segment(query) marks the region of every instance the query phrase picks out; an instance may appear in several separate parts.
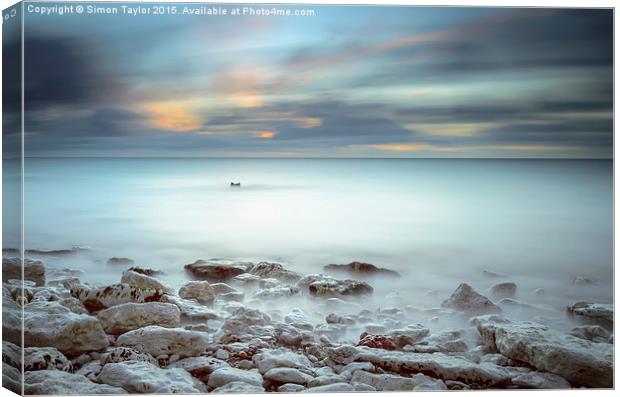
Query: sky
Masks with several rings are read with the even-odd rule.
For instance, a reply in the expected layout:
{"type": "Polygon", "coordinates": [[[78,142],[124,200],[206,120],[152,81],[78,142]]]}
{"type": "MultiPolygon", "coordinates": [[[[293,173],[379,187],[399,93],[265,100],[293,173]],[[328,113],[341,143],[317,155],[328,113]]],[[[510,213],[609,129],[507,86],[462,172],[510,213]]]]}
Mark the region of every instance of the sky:
{"type": "MultiPolygon", "coordinates": [[[[151,15],[42,15],[25,13],[25,108],[26,156],[100,156],[277,157],[612,158],[613,152],[613,15],[611,10],[338,6],[293,6],[289,9],[312,9],[316,15],[303,17],[151,15]]],[[[15,49],[19,41],[4,40],[5,49],[15,49]]],[[[18,109],[5,105],[5,112],[18,109]]]]}

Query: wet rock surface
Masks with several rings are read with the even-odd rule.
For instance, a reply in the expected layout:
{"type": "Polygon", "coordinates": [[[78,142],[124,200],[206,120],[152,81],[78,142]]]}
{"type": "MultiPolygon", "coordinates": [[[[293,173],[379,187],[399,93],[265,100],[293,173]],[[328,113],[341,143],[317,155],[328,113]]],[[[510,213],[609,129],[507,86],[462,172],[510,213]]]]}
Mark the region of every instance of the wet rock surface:
{"type": "Polygon", "coordinates": [[[574,304],[551,305],[544,300],[550,295],[522,291],[507,277],[492,276],[482,290],[488,291],[489,299],[464,282],[453,292],[438,289],[427,295],[433,306],[418,305],[399,292],[380,290],[384,269],[357,261],[329,271],[359,279],[341,279],[322,274],[301,275],[276,262],[246,262],[216,259],[188,264],[185,269],[195,280],[168,286],[159,272],[148,268],[117,269],[121,284],[91,285],[80,282],[81,273],[64,267],[42,272],[51,278],[21,282],[7,279],[3,284],[3,385],[19,392],[21,373],[21,308],[26,319],[24,360],[26,391],[39,394],[216,393],[400,391],[493,389],[558,389],[582,387],[612,388],[613,361],[612,304],[581,302],[574,304]]]}

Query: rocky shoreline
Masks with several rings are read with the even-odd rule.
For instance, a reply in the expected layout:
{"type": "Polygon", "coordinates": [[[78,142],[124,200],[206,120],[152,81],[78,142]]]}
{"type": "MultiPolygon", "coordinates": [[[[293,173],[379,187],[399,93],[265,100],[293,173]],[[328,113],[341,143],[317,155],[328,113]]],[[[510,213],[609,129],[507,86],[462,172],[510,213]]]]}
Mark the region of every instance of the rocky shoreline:
{"type": "Polygon", "coordinates": [[[401,298],[395,290],[381,307],[369,309],[364,302],[376,292],[372,285],[401,277],[397,272],[358,262],[345,265],[326,265],[324,274],[299,274],[278,263],[223,260],[198,260],[184,267],[191,280],[177,289],[164,284],[157,269],[135,267],[128,258],[111,258],[109,265],[127,267],[117,285],[90,285],[79,280],[79,272],[69,269],[47,269],[42,261],[25,260],[25,288],[20,281],[20,260],[6,257],[3,262],[3,386],[20,393],[21,366],[26,394],[229,393],[518,389],[613,388],[613,305],[588,302],[567,302],[567,315],[584,321],[566,333],[540,322],[519,320],[509,317],[510,308],[537,310],[536,305],[514,299],[517,285],[509,281],[497,283],[484,296],[464,282],[450,296],[440,297],[436,308],[421,308],[401,298]],[[463,326],[438,330],[430,325],[445,318],[457,318],[463,326]],[[22,309],[24,317],[24,362],[20,353],[22,309]]]}

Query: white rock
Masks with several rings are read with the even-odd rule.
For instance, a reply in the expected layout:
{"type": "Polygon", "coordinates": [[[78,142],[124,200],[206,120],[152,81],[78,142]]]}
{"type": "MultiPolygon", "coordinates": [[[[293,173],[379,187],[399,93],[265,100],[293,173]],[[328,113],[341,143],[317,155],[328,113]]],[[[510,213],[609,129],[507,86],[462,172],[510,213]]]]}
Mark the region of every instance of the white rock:
{"type": "Polygon", "coordinates": [[[108,385],[120,387],[131,393],[153,393],[158,394],[179,393],[183,394],[204,393],[207,391],[206,386],[201,382],[190,375],[187,371],[178,368],[168,369],[162,369],[157,366],[144,361],[127,361],[119,363],[109,363],[104,366],[99,375],[99,381],[108,385]]]}
{"type": "Polygon", "coordinates": [[[582,325],[584,326],[579,326],[572,329],[569,334],[577,337],[595,342],[609,343],[610,337],[610,333],[602,327],[597,325],[582,325]]]}
{"type": "Polygon", "coordinates": [[[10,365],[2,364],[2,387],[7,389],[19,395],[23,394],[22,389],[22,376],[20,371],[14,367],[10,365]]]}
{"type": "Polygon", "coordinates": [[[50,347],[28,347],[24,349],[24,371],[52,370],[71,371],[72,367],[71,363],[61,352],[54,348],[50,347]]]}
{"type": "Polygon", "coordinates": [[[305,313],[301,309],[297,308],[293,308],[285,317],[284,319],[286,323],[290,324],[295,323],[308,323],[310,322],[308,318],[305,313]]]}
{"type": "Polygon", "coordinates": [[[293,393],[300,392],[306,389],[305,388],[305,387],[298,384],[289,383],[281,385],[277,388],[277,392],[282,393],[293,393]]]}
{"type": "Polygon", "coordinates": [[[208,281],[190,281],[181,287],[178,294],[180,298],[187,299],[194,299],[199,303],[207,305],[212,303],[215,297],[215,291],[211,286],[208,281]]]}
{"type": "Polygon", "coordinates": [[[303,385],[307,385],[311,381],[313,380],[313,377],[294,368],[273,368],[268,371],[263,376],[265,380],[272,384],[280,384],[291,383],[303,385]]]}
{"type": "Polygon", "coordinates": [[[303,390],[302,392],[321,393],[346,392],[353,391],[355,390],[353,386],[347,383],[336,383],[327,385],[315,387],[303,390]]]}
{"type": "Polygon", "coordinates": [[[167,328],[156,326],[148,326],[122,334],[117,340],[117,345],[122,346],[131,347],[141,352],[148,353],[155,357],[162,355],[180,354],[182,356],[196,356],[204,352],[210,343],[208,335],[202,332],[190,331],[180,328],[167,328]]]}
{"type": "Polygon", "coordinates": [[[273,278],[278,280],[284,283],[295,283],[301,279],[301,274],[285,269],[281,264],[277,263],[264,262],[260,262],[252,267],[249,271],[249,273],[259,276],[263,278],[273,278]]]}
{"type": "Polygon", "coordinates": [[[263,380],[261,376],[258,372],[245,370],[229,367],[221,367],[212,372],[209,377],[208,386],[215,389],[232,382],[242,382],[256,386],[262,386],[263,380]]]}
{"type": "Polygon", "coordinates": [[[541,389],[568,389],[572,386],[563,378],[555,374],[533,371],[535,372],[528,372],[520,375],[512,379],[513,384],[522,388],[541,389]]]}
{"type": "Polygon", "coordinates": [[[155,278],[147,275],[136,272],[132,270],[127,270],[122,274],[121,282],[140,289],[148,289],[159,290],[165,293],[170,293],[173,291],[168,287],[155,278]]]}
{"type": "Polygon", "coordinates": [[[155,289],[144,289],[135,287],[128,284],[115,284],[104,287],[94,288],[83,285],[75,285],[71,287],[71,295],[81,301],[88,311],[94,312],[117,305],[130,302],[141,303],[160,300],[163,291],[155,289]]]}
{"type": "Polygon", "coordinates": [[[205,306],[200,304],[193,300],[185,299],[170,295],[163,295],[160,300],[160,302],[173,304],[179,308],[183,320],[194,322],[205,322],[209,320],[215,320],[219,318],[218,314],[213,310],[205,306]]]}
{"type": "Polygon", "coordinates": [[[613,304],[592,303],[588,302],[578,302],[568,307],[568,311],[573,314],[590,318],[596,320],[601,320],[608,323],[613,323],[613,304]]]}
{"type": "Polygon", "coordinates": [[[100,311],[97,316],[102,326],[106,333],[116,335],[147,326],[152,325],[156,325],[169,328],[175,328],[180,326],[180,311],[175,304],[155,302],[149,302],[147,303],[127,303],[119,305],[100,311]]]}
{"type": "Polygon", "coordinates": [[[572,385],[577,386],[608,388],[613,386],[613,345],[605,343],[596,343],[552,330],[548,327],[534,322],[524,322],[516,323],[499,316],[483,316],[472,319],[472,323],[477,327],[485,343],[489,346],[496,349],[502,354],[512,359],[527,363],[542,372],[550,372],[560,376],[569,381],[572,385]]]}
{"type": "Polygon", "coordinates": [[[115,347],[101,355],[100,360],[101,365],[104,365],[108,363],[116,363],[128,361],[145,361],[153,364],[157,364],[157,360],[149,354],[140,352],[134,349],[126,347],[115,347]]]}
{"type": "Polygon", "coordinates": [[[97,319],[87,315],[76,314],[56,302],[34,302],[25,306],[24,313],[24,340],[26,346],[35,347],[53,347],[65,354],[77,355],[83,352],[98,351],[108,346],[108,339],[97,319]]]}
{"type": "Polygon", "coordinates": [[[341,375],[337,375],[331,374],[333,375],[327,375],[319,376],[313,379],[308,383],[308,387],[314,387],[323,386],[336,383],[347,383],[349,379],[345,376],[341,375]]]}
{"type": "Polygon", "coordinates": [[[370,385],[378,391],[406,391],[415,389],[417,387],[423,387],[428,390],[446,390],[447,388],[443,381],[439,379],[435,379],[418,373],[410,377],[406,377],[390,374],[375,374],[361,370],[355,372],[352,377],[351,382],[352,384],[359,383],[370,385]]]}
{"type": "Polygon", "coordinates": [[[80,368],[80,369],[74,373],[86,377],[89,381],[97,382],[99,373],[101,372],[102,367],[103,367],[99,361],[92,361],[87,363],[80,368]]]}
{"type": "Polygon", "coordinates": [[[38,395],[78,395],[101,394],[127,394],[125,390],[121,388],[104,385],[92,382],[82,375],[76,374],[72,374],[67,372],[54,370],[44,370],[40,371],[32,371],[24,373],[24,390],[25,394],[38,395]]]}
{"type": "Polygon", "coordinates": [[[303,370],[309,373],[312,371],[313,366],[309,359],[305,356],[283,348],[277,349],[266,349],[253,356],[253,360],[260,373],[264,374],[274,368],[293,368],[303,370]]]}
{"type": "Polygon", "coordinates": [[[224,367],[229,367],[230,365],[224,361],[212,357],[202,356],[197,357],[191,357],[177,361],[167,367],[168,368],[181,368],[187,371],[196,378],[206,383],[208,382],[210,374],[217,369],[224,367]]]}
{"type": "Polygon", "coordinates": [[[226,384],[211,391],[211,393],[220,394],[249,394],[262,393],[266,390],[261,386],[255,385],[244,382],[239,381],[235,381],[226,384]]]}
{"type": "Polygon", "coordinates": [[[2,265],[2,279],[4,283],[11,279],[15,279],[22,280],[22,270],[23,272],[23,279],[33,281],[38,286],[43,286],[45,283],[45,268],[42,262],[28,259],[20,260],[22,259],[16,257],[14,258],[3,258],[2,265]]]}

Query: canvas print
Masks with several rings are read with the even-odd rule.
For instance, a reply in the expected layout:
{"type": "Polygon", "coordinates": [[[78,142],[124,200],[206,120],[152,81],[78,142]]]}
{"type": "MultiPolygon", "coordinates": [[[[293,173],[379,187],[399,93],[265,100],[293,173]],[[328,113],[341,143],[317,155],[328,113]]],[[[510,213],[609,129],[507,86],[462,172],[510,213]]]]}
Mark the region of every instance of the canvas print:
{"type": "Polygon", "coordinates": [[[360,5],[96,2],[22,2],[3,10],[3,223],[2,228],[3,386],[19,394],[53,395],[206,393],[459,391],[486,389],[613,389],[613,9],[574,8],[503,8],[360,5]]]}

